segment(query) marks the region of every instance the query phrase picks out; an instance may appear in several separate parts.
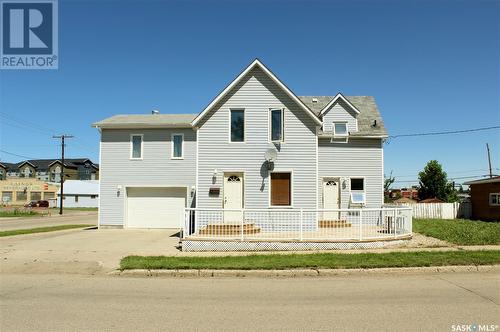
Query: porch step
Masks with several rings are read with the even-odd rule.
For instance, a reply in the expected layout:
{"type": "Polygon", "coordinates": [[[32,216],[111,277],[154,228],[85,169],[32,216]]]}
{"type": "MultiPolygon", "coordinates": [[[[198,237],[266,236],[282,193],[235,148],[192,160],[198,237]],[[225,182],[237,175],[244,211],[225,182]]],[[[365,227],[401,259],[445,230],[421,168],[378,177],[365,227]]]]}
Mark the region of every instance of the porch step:
{"type": "Polygon", "coordinates": [[[350,227],[353,225],[345,220],[320,220],[319,223],[319,227],[322,228],[339,228],[350,227]]]}
{"type": "MultiPolygon", "coordinates": [[[[200,229],[199,232],[200,235],[237,235],[241,234],[241,224],[208,224],[208,225],[200,229]]],[[[260,233],[261,229],[258,227],[256,227],[254,223],[244,223],[243,226],[243,234],[253,234],[260,233]]]]}

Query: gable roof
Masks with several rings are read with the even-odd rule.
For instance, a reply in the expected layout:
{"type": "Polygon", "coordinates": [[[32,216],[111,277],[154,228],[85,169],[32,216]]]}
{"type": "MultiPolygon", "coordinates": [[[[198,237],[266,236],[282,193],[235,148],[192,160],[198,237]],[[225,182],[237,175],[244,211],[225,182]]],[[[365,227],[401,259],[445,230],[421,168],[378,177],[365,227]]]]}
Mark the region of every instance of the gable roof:
{"type": "Polygon", "coordinates": [[[463,183],[466,185],[484,184],[489,183],[500,183],[500,176],[495,176],[495,177],[483,179],[481,179],[465,182],[463,183]]]}
{"type": "Polygon", "coordinates": [[[191,128],[191,122],[195,119],[196,115],[194,114],[124,114],[120,115],[116,115],[98,122],[93,123],[92,126],[98,128],[113,128],[117,129],[124,128],[191,128]]]}
{"type": "MultiPolygon", "coordinates": [[[[56,162],[60,162],[60,159],[32,159],[30,160],[25,160],[18,163],[6,163],[2,162],[6,169],[10,171],[15,171],[25,164],[28,163],[38,171],[44,171],[48,170],[51,165],[56,162]]],[[[75,169],[80,165],[84,165],[88,161],[93,168],[98,169],[98,164],[93,163],[90,159],[86,158],[65,158],[65,167],[75,169]]]]}
{"type": "MultiPolygon", "coordinates": [[[[388,134],[381,116],[376,104],[374,97],[370,96],[342,96],[347,100],[360,112],[357,117],[358,123],[358,131],[350,134],[350,136],[374,136],[387,137],[388,134]],[[375,119],[377,124],[377,125],[373,126],[375,119]]],[[[298,96],[302,101],[320,117],[321,112],[336,96],[298,96]],[[313,102],[313,98],[318,101],[313,102]]]]}
{"type": "Polygon", "coordinates": [[[345,102],[348,106],[358,114],[361,112],[347,99],[339,92],[336,96],[334,96],[332,100],[326,104],[322,110],[320,111],[319,115],[322,115],[327,112],[327,110],[339,100],[341,100],[345,102]]]}
{"type": "Polygon", "coordinates": [[[312,117],[318,125],[321,125],[321,121],[315,113],[283,83],[258,59],[256,59],[248,66],[223,90],[219,93],[191,123],[192,126],[196,126],[199,122],[212,108],[215,105],[226,95],[230,92],[232,88],[238,84],[246,74],[247,74],[253,69],[257,67],[263,70],[265,74],[269,76],[284,92],[288,94],[290,98],[295,101],[298,105],[312,117]]]}

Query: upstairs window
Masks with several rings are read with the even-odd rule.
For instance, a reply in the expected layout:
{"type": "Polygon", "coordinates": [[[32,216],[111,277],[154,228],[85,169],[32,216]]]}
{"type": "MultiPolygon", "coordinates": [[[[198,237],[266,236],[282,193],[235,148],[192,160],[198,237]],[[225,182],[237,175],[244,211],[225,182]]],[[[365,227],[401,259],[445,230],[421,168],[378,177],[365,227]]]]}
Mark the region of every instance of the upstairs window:
{"type": "Polygon", "coordinates": [[[183,157],[183,134],[173,134],[172,137],[172,159],[182,159],[183,157]]]}
{"type": "Polygon", "coordinates": [[[131,135],[131,159],[142,159],[142,146],[143,136],[141,135],[131,135]]]}
{"type": "Polygon", "coordinates": [[[271,109],[271,141],[274,142],[282,142],[283,140],[284,124],[284,110],[282,109],[271,109]]]}
{"type": "Polygon", "coordinates": [[[334,122],[333,124],[334,136],[348,136],[347,123],[345,122],[334,122]]]}
{"type": "Polygon", "coordinates": [[[231,124],[230,122],[231,130],[231,134],[230,141],[233,142],[244,142],[244,131],[245,127],[244,110],[231,110],[231,124]]]}

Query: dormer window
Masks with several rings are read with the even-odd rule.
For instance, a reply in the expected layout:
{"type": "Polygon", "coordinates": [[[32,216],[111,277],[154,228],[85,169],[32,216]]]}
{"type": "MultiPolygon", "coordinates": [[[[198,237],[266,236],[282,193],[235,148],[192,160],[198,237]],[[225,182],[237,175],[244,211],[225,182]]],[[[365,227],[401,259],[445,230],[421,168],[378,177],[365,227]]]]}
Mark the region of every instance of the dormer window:
{"type": "Polygon", "coordinates": [[[334,136],[341,137],[343,137],[348,136],[347,123],[348,122],[334,122],[333,125],[334,136]]]}

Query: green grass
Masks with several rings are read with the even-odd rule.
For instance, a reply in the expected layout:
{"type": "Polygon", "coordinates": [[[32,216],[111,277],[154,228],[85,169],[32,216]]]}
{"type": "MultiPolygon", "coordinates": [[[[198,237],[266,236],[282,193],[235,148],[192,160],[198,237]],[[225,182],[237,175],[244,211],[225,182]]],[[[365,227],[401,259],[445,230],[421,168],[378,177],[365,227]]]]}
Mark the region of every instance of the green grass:
{"type": "Polygon", "coordinates": [[[373,253],[348,254],[334,253],[294,254],[280,254],[237,256],[185,257],[151,256],[128,256],[123,258],[120,263],[121,270],[130,269],[195,269],[262,270],[308,268],[323,268],[334,269],[345,268],[349,269],[356,268],[410,267],[457,265],[487,265],[500,263],[500,250],[493,251],[459,251],[409,252],[373,253]]]}
{"type": "Polygon", "coordinates": [[[500,223],[496,222],[489,222],[477,221],[458,219],[454,220],[432,219],[413,219],[413,231],[417,232],[424,235],[429,236],[460,245],[491,245],[500,244],[500,223]]]}
{"type": "Polygon", "coordinates": [[[82,228],[95,226],[96,225],[78,224],[73,224],[71,225],[61,225],[57,226],[41,227],[28,229],[12,230],[4,231],[0,231],[0,237],[20,235],[37,233],[41,233],[48,232],[64,230],[78,228],[82,228]]]}
{"type": "Polygon", "coordinates": [[[0,218],[17,217],[24,217],[37,216],[40,214],[36,212],[31,210],[23,210],[16,209],[12,210],[0,211],[0,218]]]}

